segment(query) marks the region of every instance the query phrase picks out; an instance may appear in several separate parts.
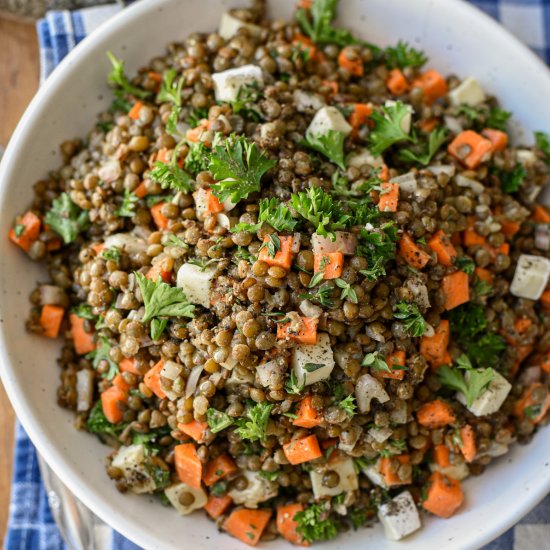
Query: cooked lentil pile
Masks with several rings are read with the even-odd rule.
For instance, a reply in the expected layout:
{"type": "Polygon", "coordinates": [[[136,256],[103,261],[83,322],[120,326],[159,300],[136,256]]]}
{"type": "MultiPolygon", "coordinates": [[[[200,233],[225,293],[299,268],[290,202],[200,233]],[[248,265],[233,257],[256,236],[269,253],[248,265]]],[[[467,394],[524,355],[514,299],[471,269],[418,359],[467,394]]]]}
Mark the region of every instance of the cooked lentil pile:
{"type": "Polygon", "coordinates": [[[31,209],[15,221],[10,236],[34,261],[43,261],[51,281],[32,292],[28,331],[63,340],[58,403],[76,413],[76,425],[116,448],[108,459],[107,474],[122,492],[152,493],[184,515],[202,507],[221,529],[251,545],[281,536],[296,544],[334,538],[340,532],[365,525],[378,515],[390,538],[400,539],[421,527],[419,509],[446,518],[458,511],[464,499],[460,481],[479,474],[515,442],[527,443],[548,420],[550,367],[550,212],[536,201],[549,179],[550,141],[538,132],[535,146],[518,148],[509,144],[506,113],[472,76],[463,80],[426,68],[427,56],[404,43],[383,50],[357,39],[334,23],[336,0],[302,1],[292,22],[265,20],[264,1],[224,14],[218,33],[192,34],[128,78],[122,61],[109,52],[114,101],[85,138],[62,143],[63,166],[35,185],[31,209]]]}

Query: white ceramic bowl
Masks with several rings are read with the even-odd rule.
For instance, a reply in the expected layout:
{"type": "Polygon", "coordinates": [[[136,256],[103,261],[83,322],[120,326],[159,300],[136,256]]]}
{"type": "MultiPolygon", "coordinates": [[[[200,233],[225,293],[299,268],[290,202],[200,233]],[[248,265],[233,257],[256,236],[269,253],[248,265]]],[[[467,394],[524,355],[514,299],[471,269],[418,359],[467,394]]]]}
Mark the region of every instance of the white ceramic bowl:
{"type": "MultiPolygon", "coordinates": [[[[69,137],[84,136],[93,123],[95,114],[109,103],[111,94],[104,81],[109,68],[105,53],[108,49],[125,59],[130,72],[161,51],[167,42],[184,38],[189,32],[215,30],[224,7],[235,6],[238,0],[142,0],[114,18],[72,52],[41,89],[23,117],[9,145],[0,169],[0,213],[1,217],[0,262],[0,372],[10,398],[23,425],[50,466],[68,486],[97,515],[133,541],[146,548],[198,548],[212,550],[242,548],[240,542],[220,533],[200,512],[184,519],[150,498],[119,494],[104,472],[104,456],[110,451],[94,437],[73,428],[71,414],[55,405],[59,373],[56,360],[60,344],[27,334],[23,328],[28,309],[28,296],[37,280],[46,280],[44,272],[7,241],[6,235],[14,217],[30,203],[33,183],[59,164],[58,143],[69,137]]],[[[499,96],[504,106],[513,112],[517,121],[526,129],[550,131],[550,73],[535,56],[498,25],[472,7],[457,0],[341,0],[341,21],[366,39],[385,46],[403,39],[427,51],[435,68],[463,76],[476,75],[486,90],[499,96]]],[[[401,548],[414,549],[437,548],[454,549],[479,548],[516,522],[550,490],[550,430],[542,430],[527,447],[516,447],[510,454],[491,466],[485,475],[465,482],[466,504],[451,520],[426,519],[424,529],[402,543],[387,542],[379,527],[348,534],[324,546],[344,549],[374,547],[378,549],[401,548]]],[[[293,0],[270,0],[273,16],[289,16],[293,0]]],[[[279,540],[269,545],[274,550],[289,548],[279,540]]]]}

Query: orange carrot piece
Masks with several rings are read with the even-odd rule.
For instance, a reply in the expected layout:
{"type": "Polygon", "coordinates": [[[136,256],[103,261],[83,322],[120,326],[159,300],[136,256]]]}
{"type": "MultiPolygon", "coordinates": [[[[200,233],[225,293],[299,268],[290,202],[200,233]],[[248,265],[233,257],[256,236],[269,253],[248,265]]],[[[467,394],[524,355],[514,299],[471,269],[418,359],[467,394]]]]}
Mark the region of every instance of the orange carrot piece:
{"type": "Polygon", "coordinates": [[[155,82],[161,83],[163,79],[162,75],[160,73],[153,71],[149,71],[148,73],[148,77],[152,80],[157,81],[155,82]]]}
{"type": "Polygon", "coordinates": [[[112,380],[112,384],[113,386],[118,388],[122,391],[128,393],[131,387],[123,378],[121,373],[118,373],[112,380]]]}
{"type": "Polygon", "coordinates": [[[546,207],[542,205],[538,204],[534,206],[533,214],[533,218],[535,222],[542,223],[550,223],[550,213],[546,207]]]}
{"type": "Polygon", "coordinates": [[[399,184],[397,183],[384,182],[381,185],[380,201],[379,199],[378,207],[381,212],[396,212],[397,210],[399,199],[399,184]]]}
{"type": "Polygon", "coordinates": [[[93,334],[85,331],[84,326],[85,320],[72,312],[69,317],[70,320],[73,343],[75,350],[78,355],[84,355],[92,351],[97,347],[93,340],[93,334]]]}
{"type": "Polygon", "coordinates": [[[498,223],[500,223],[502,231],[506,237],[510,238],[514,236],[520,230],[521,226],[520,222],[507,220],[502,220],[498,223]]]}
{"type": "Polygon", "coordinates": [[[399,254],[410,266],[420,270],[430,261],[430,255],[419,247],[412,239],[408,233],[404,233],[399,242],[399,254]]]}
{"type": "Polygon", "coordinates": [[[391,94],[396,96],[400,96],[407,92],[409,88],[409,85],[406,78],[401,70],[396,68],[391,70],[386,80],[386,85],[391,94]]]}
{"type": "Polygon", "coordinates": [[[157,227],[162,230],[167,229],[169,220],[160,212],[165,202],[160,202],[151,207],[150,212],[151,210],[151,215],[157,227]]]}
{"type": "Polygon", "coordinates": [[[296,7],[308,10],[306,9],[311,9],[312,1],[313,0],[299,0],[296,7]]]}
{"type": "Polygon", "coordinates": [[[318,273],[319,271],[323,271],[323,279],[327,280],[330,279],[336,279],[342,276],[344,261],[344,256],[342,252],[334,252],[332,253],[322,253],[314,254],[314,273],[318,273]]]}
{"type": "MultiPolygon", "coordinates": [[[[292,254],[293,238],[290,236],[281,236],[279,237],[281,244],[281,249],[277,251],[274,257],[270,255],[266,247],[262,248],[259,254],[258,259],[266,263],[271,266],[278,266],[286,269],[290,269],[292,262],[292,254]]],[[[269,242],[269,237],[266,236],[263,241],[264,243],[269,242]]]]}
{"type": "Polygon", "coordinates": [[[197,453],[195,443],[186,443],[184,444],[180,444],[174,447],[174,462],[176,471],[180,481],[195,489],[201,489],[202,469],[202,463],[197,453]]]}
{"type": "Polygon", "coordinates": [[[234,473],[238,470],[234,460],[227,454],[222,454],[209,462],[206,467],[203,476],[203,481],[207,486],[211,486],[218,481],[234,473]]]}
{"type": "Polygon", "coordinates": [[[210,495],[206,504],[204,507],[205,511],[214,519],[216,519],[223,515],[232,503],[232,499],[229,495],[219,496],[210,495]]]}
{"type": "Polygon", "coordinates": [[[417,412],[417,419],[418,423],[425,427],[432,428],[439,428],[453,423],[456,419],[451,407],[445,402],[439,399],[435,399],[422,405],[417,412]]]}
{"type": "Polygon", "coordinates": [[[133,192],[139,199],[143,198],[148,195],[148,191],[145,182],[141,182],[134,190],[133,192]]]}
{"type": "Polygon", "coordinates": [[[41,229],[41,220],[37,215],[30,211],[27,211],[21,218],[17,218],[14,225],[9,232],[9,239],[25,251],[28,252],[31,246],[39,237],[41,229]]]}
{"type": "Polygon", "coordinates": [[[98,257],[101,253],[105,248],[105,247],[104,243],[96,243],[90,246],[95,253],[98,257]]]}
{"type": "Polygon", "coordinates": [[[450,325],[448,320],[441,320],[440,324],[436,327],[435,327],[433,336],[422,336],[420,346],[420,354],[430,363],[433,368],[436,368],[446,363],[447,356],[446,355],[450,337],[450,325]]]}
{"type": "Polygon", "coordinates": [[[119,370],[122,372],[129,372],[136,375],[141,375],[140,371],[136,368],[135,364],[135,360],[132,358],[123,358],[119,363],[119,370]]]}
{"type": "Polygon", "coordinates": [[[358,56],[353,48],[349,47],[344,47],[341,51],[338,57],[338,63],[339,67],[347,71],[350,75],[357,76],[364,76],[364,65],[362,59],[358,56]]]}
{"type": "MultiPolygon", "coordinates": [[[[208,131],[210,126],[210,122],[206,119],[201,119],[197,127],[187,130],[186,135],[187,140],[193,143],[199,143],[203,134],[208,131]]],[[[208,142],[204,142],[205,145],[209,147],[211,144],[208,142]]]]}
{"type": "Polygon", "coordinates": [[[40,318],[40,324],[43,329],[43,336],[50,338],[57,338],[64,317],[65,311],[62,307],[49,304],[47,304],[42,307],[40,318]]]}
{"type": "Polygon", "coordinates": [[[372,107],[368,104],[363,104],[357,103],[353,105],[353,110],[349,118],[349,122],[352,127],[357,131],[362,126],[367,123],[372,113],[372,107]]]}
{"type": "Polygon", "coordinates": [[[46,243],[46,250],[49,252],[59,250],[62,248],[62,244],[63,244],[61,239],[56,237],[47,240],[46,243]]]}
{"type": "Polygon", "coordinates": [[[547,373],[550,373],[550,352],[547,352],[541,359],[541,363],[540,365],[543,371],[547,373]]]}
{"type": "Polygon", "coordinates": [[[505,335],[505,339],[508,341],[513,341],[513,345],[516,346],[516,354],[516,360],[514,364],[510,370],[510,374],[513,378],[517,373],[524,360],[531,354],[534,348],[533,345],[517,346],[516,345],[516,340],[508,335],[505,335]]]}
{"type": "Polygon", "coordinates": [[[417,125],[421,131],[427,134],[431,133],[436,127],[439,123],[439,119],[435,117],[432,117],[428,119],[424,119],[417,122],[417,125]]]}
{"type": "Polygon", "coordinates": [[[459,445],[460,450],[463,455],[465,460],[469,463],[473,461],[477,453],[477,449],[475,437],[475,433],[471,425],[467,424],[459,430],[461,442],[459,445]]]}
{"type": "Polygon", "coordinates": [[[292,43],[298,50],[306,52],[309,56],[309,60],[314,60],[317,56],[317,49],[312,41],[307,37],[297,32],[294,36],[292,43]]]}
{"type": "Polygon", "coordinates": [[[111,386],[101,394],[100,398],[101,398],[102,409],[105,416],[108,421],[113,424],[120,423],[123,419],[124,414],[119,405],[127,402],[128,394],[116,386],[111,386]]]}
{"type": "Polygon", "coordinates": [[[467,221],[468,225],[463,235],[463,240],[464,246],[468,247],[477,245],[481,246],[485,246],[487,243],[486,239],[475,231],[474,225],[475,225],[475,217],[469,217],[467,221]]]}
{"type": "Polygon", "coordinates": [[[296,412],[297,418],[293,420],[293,425],[309,429],[316,427],[322,422],[322,417],[312,405],[312,395],[307,395],[300,403],[296,412]]]}
{"type": "Polygon", "coordinates": [[[316,318],[301,317],[303,328],[297,333],[291,332],[290,330],[291,322],[285,324],[279,323],[277,326],[277,338],[282,339],[289,338],[303,344],[315,344],[317,341],[317,329],[318,319],[316,318]]]}
{"type": "Polygon", "coordinates": [[[391,372],[384,371],[380,371],[380,376],[383,378],[401,380],[403,380],[405,373],[406,360],[406,355],[405,351],[400,350],[396,350],[390,354],[386,358],[386,363],[391,368],[391,372]]]}
{"type": "Polygon", "coordinates": [[[207,191],[207,211],[214,214],[223,212],[225,209],[223,205],[209,188],[207,191]]]}
{"type": "Polygon", "coordinates": [[[501,151],[505,149],[508,143],[508,134],[502,131],[490,128],[486,128],[482,131],[482,135],[486,138],[492,143],[492,147],[493,151],[501,151]]]}
{"type": "Polygon", "coordinates": [[[438,472],[433,472],[430,478],[430,485],[428,489],[427,497],[422,504],[424,509],[439,517],[448,518],[452,516],[458,509],[462,505],[464,498],[460,482],[456,480],[449,478],[438,472]]]}
{"type": "Polygon", "coordinates": [[[160,379],[160,372],[164,365],[162,358],[151,368],[147,372],[144,377],[144,383],[155,395],[161,399],[166,398],[166,395],[161,386],[160,379]]]}
{"type": "Polygon", "coordinates": [[[295,503],[277,507],[277,512],[276,521],[277,529],[280,535],[293,544],[304,546],[309,546],[309,543],[303,539],[301,535],[297,533],[297,528],[298,524],[294,519],[295,515],[305,509],[302,503],[295,503]]]}
{"type": "Polygon", "coordinates": [[[159,262],[151,267],[147,273],[146,278],[156,282],[159,278],[166,283],[170,282],[171,276],[171,272],[166,271],[162,268],[162,264],[159,262]]]}
{"type": "Polygon", "coordinates": [[[442,287],[445,298],[445,309],[450,310],[469,301],[470,298],[469,293],[469,286],[468,275],[462,271],[458,271],[451,274],[444,276],[442,282],[442,287]]]}
{"type": "Polygon", "coordinates": [[[532,320],[526,317],[520,317],[522,318],[517,318],[514,323],[514,327],[516,332],[521,335],[525,333],[532,325],[532,320]]]}
{"type": "Polygon", "coordinates": [[[540,299],[542,306],[546,309],[550,309],[550,290],[546,290],[542,295],[540,299]]]}
{"type": "Polygon", "coordinates": [[[271,516],[271,510],[261,509],[254,510],[242,508],[233,511],[224,523],[223,528],[232,536],[251,546],[256,546],[264,530],[268,523],[271,516]]]}
{"type": "Polygon", "coordinates": [[[443,230],[439,230],[428,242],[428,246],[436,253],[439,263],[448,267],[453,265],[457,257],[457,253],[455,248],[443,230]]]}
{"type": "Polygon", "coordinates": [[[494,281],[494,278],[492,273],[488,270],[484,268],[479,267],[475,267],[474,272],[475,276],[480,280],[484,281],[492,285],[494,281]]]}
{"type": "Polygon", "coordinates": [[[191,422],[187,423],[178,423],[177,427],[181,432],[190,437],[200,444],[204,443],[205,439],[205,433],[208,428],[208,424],[205,422],[200,422],[196,420],[192,420],[191,422]]]}
{"type": "Polygon", "coordinates": [[[322,456],[322,451],[320,450],[318,441],[316,435],[312,435],[291,441],[283,446],[284,453],[290,464],[295,465],[313,460],[322,456]]]}
{"type": "Polygon", "coordinates": [[[446,95],[448,91],[448,86],[446,80],[438,71],[432,69],[425,72],[412,82],[412,88],[419,88],[423,90],[424,96],[424,102],[429,105],[436,101],[438,99],[446,95]]]}
{"type": "Polygon", "coordinates": [[[133,106],[128,113],[128,116],[133,120],[138,120],[140,115],[141,110],[144,105],[141,101],[137,101],[133,106]]]}
{"type": "Polygon", "coordinates": [[[330,95],[335,95],[339,93],[339,84],[334,81],[325,80],[321,81],[321,83],[323,87],[325,87],[329,88],[331,90],[330,95]]]}
{"type": "Polygon", "coordinates": [[[443,468],[450,466],[450,452],[448,447],[444,444],[434,445],[433,452],[433,458],[435,463],[439,466],[443,468]]]}
{"type": "Polygon", "coordinates": [[[534,424],[540,423],[550,409],[550,394],[544,384],[537,382],[528,386],[513,407],[513,414],[517,417],[522,419],[526,418],[534,424]],[[546,390],[546,399],[541,403],[534,400],[533,395],[534,391],[540,388],[540,389],[546,390]]]}
{"type": "Polygon", "coordinates": [[[410,455],[406,454],[403,454],[398,456],[388,457],[384,457],[380,459],[379,468],[380,472],[383,476],[388,487],[394,487],[394,486],[412,483],[412,475],[407,479],[403,480],[398,476],[397,472],[393,472],[391,468],[391,462],[396,459],[401,464],[410,464],[410,455]]]}
{"type": "Polygon", "coordinates": [[[493,148],[492,142],[472,130],[466,130],[457,135],[448,147],[448,152],[467,167],[471,169],[475,169],[483,162],[490,159],[493,148]]]}

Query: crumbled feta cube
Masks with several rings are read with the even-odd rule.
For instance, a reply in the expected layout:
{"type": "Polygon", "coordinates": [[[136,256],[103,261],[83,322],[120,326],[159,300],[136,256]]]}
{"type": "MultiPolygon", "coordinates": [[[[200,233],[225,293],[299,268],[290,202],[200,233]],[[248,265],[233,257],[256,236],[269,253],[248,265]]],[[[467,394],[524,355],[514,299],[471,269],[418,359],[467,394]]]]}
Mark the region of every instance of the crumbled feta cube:
{"type": "Polygon", "coordinates": [[[222,14],[220,22],[218,33],[223,39],[228,40],[237,34],[240,28],[246,28],[252,36],[259,36],[261,33],[261,28],[257,25],[245,22],[233,16],[230,13],[226,12],[222,14]]]}
{"type": "Polygon", "coordinates": [[[318,333],[316,344],[299,344],[294,347],[292,351],[292,367],[299,384],[310,385],[329,378],[335,364],[332,347],[330,343],[330,336],[326,333],[318,333]],[[322,367],[312,370],[312,366],[323,365],[322,367]]]}
{"type": "Polygon", "coordinates": [[[202,489],[196,489],[189,486],[184,483],[178,483],[165,488],[164,493],[172,505],[180,515],[187,515],[198,509],[203,508],[208,499],[204,490],[202,489]],[[194,498],[190,505],[183,505],[180,499],[181,495],[185,493],[190,493],[194,498]]]}
{"type": "Polygon", "coordinates": [[[346,136],[351,132],[352,128],[345,119],[341,113],[337,108],[330,106],[325,106],[318,110],[310,124],[306,132],[313,135],[322,135],[326,134],[331,130],[342,133],[346,136]]]}
{"type": "Polygon", "coordinates": [[[353,459],[345,455],[338,455],[333,459],[332,458],[326,468],[322,473],[315,470],[310,470],[310,476],[312,488],[315,499],[318,499],[329,496],[335,496],[347,492],[353,491],[358,489],[358,478],[355,469],[353,459]],[[333,487],[328,487],[323,484],[323,476],[329,471],[336,472],[339,477],[339,481],[337,485],[333,487]]]}
{"type": "Polygon", "coordinates": [[[539,300],[548,283],[550,276],[550,259],[538,256],[522,254],[518,260],[513,280],[509,291],[515,296],[532,300],[539,300]]]}
{"type": "Polygon", "coordinates": [[[156,488],[156,484],[150,473],[151,468],[149,467],[143,445],[138,444],[127,446],[123,446],[119,448],[112,461],[111,465],[121,471],[128,487],[133,493],[148,493],[153,492],[156,488]]]}
{"type": "MultiPolygon", "coordinates": [[[[471,413],[478,417],[493,414],[499,410],[509,393],[512,387],[510,383],[501,375],[494,370],[494,377],[485,391],[476,398],[468,409],[471,413]]],[[[456,395],[458,401],[466,406],[467,401],[464,395],[460,391],[456,395]]],[[[465,377],[467,381],[470,375],[467,371],[465,377]]]]}
{"type": "Polygon", "coordinates": [[[537,161],[537,157],[535,153],[531,150],[525,149],[518,149],[516,152],[516,160],[525,167],[529,167],[534,165],[537,161]]]}
{"type": "MultiPolygon", "coordinates": [[[[412,122],[412,115],[414,111],[413,107],[411,105],[405,104],[406,108],[407,108],[408,112],[403,118],[401,122],[401,128],[405,134],[409,134],[411,130],[412,122]]],[[[391,107],[395,106],[398,102],[391,100],[387,100],[385,103],[385,107],[391,107]]]]}
{"type": "Polygon", "coordinates": [[[244,471],[243,474],[248,483],[245,489],[241,490],[233,489],[228,493],[235,504],[242,504],[248,508],[257,508],[259,503],[263,502],[277,496],[278,492],[278,485],[274,482],[261,477],[258,472],[244,471]]]}
{"type": "Polygon", "coordinates": [[[403,491],[389,502],[381,505],[378,510],[378,517],[384,528],[386,537],[391,540],[399,540],[411,534],[421,528],[421,522],[419,514],[412,496],[409,491],[403,491]]]}
{"type": "Polygon", "coordinates": [[[310,110],[318,111],[326,105],[325,101],[323,97],[317,94],[297,89],[293,93],[293,98],[296,109],[300,112],[306,112],[310,110]]]}
{"type": "Polygon", "coordinates": [[[450,101],[453,106],[467,105],[474,107],[485,101],[486,96],[482,88],[474,77],[470,76],[464,80],[461,84],[452,90],[448,94],[450,101]]]}
{"type": "Polygon", "coordinates": [[[212,78],[214,85],[215,96],[217,101],[232,102],[238,98],[239,91],[243,86],[255,83],[263,87],[263,76],[261,68],[255,65],[250,64],[231,69],[218,73],[213,73],[212,78]]]}
{"type": "Polygon", "coordinates": [[[382,156],[374,157],[368,149],[360,149],[359,151],[351,154],[347,160],[347,166],[354,167],[359,169],[363,166],[366,165],[370,166],[374,168],[382,168],[384,165],[384,160],[382,156]]]}
{"type": "Polygon", "coordinates": [[[191,303],[201,305],[207,308],[210,306],[210,291],[213,279],[216,272],[216,267],[207,265],[204,269],[197,265],[185,263],[179,268],[177,275],[177,286],[182,289],[191,303]]]}
{"type": "Polygon", "coordinates": [[[397,183],[401,191],[405,193],[412,194],[418,190],[418,183],[415,174],[411,172],[390,179],[390,183],[397,183]]]}

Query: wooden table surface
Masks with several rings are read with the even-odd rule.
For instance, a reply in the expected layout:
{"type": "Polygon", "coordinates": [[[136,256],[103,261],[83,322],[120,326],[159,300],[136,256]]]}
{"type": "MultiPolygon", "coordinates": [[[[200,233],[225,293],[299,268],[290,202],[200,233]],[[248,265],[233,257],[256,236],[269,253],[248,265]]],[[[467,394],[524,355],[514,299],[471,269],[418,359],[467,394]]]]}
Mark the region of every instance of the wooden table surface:
{"type": "MultiPolygon", "coordinates": [[[[0,18],[0,145],[5,146],[22,113],[37,89],[39,72],[39,56],[36,35],[34,25],[16,22],[0,18]]],[[[14,414],[3,388],[0,382],[0,547],[3,547],[3,543],[9,506],[13,436],[14,414]]]]}

